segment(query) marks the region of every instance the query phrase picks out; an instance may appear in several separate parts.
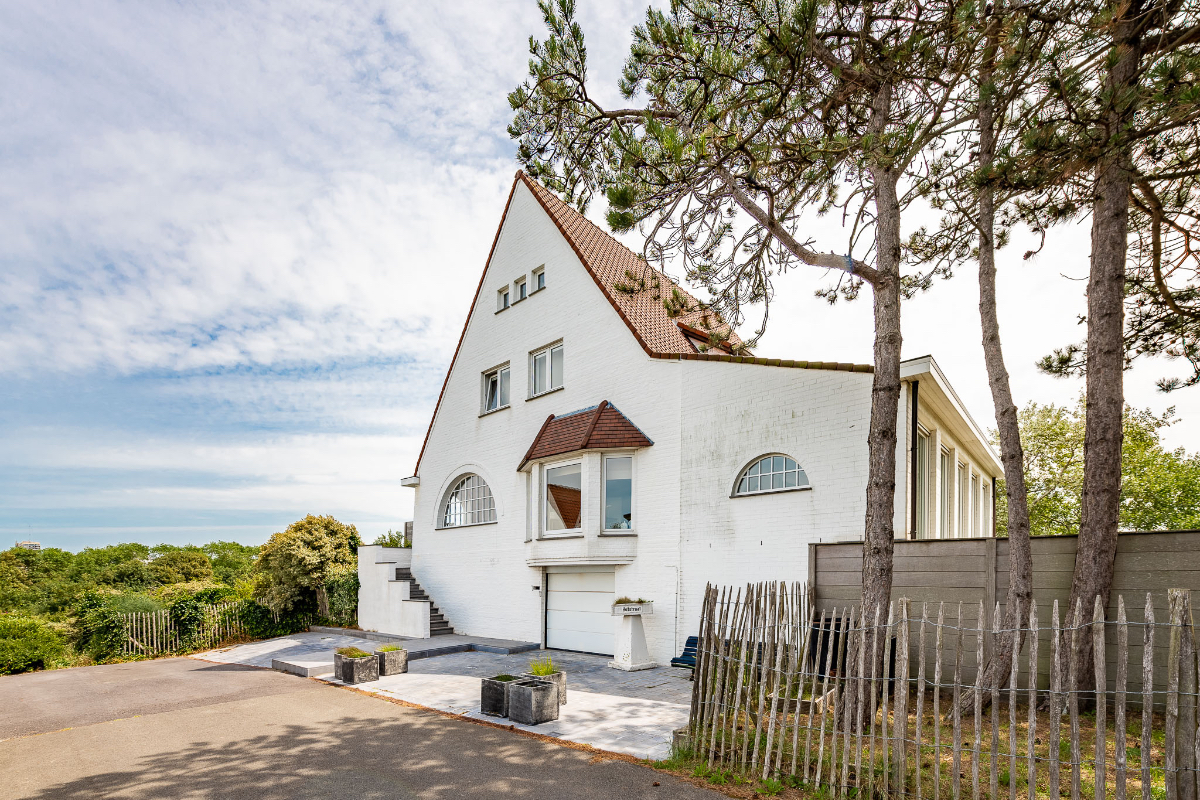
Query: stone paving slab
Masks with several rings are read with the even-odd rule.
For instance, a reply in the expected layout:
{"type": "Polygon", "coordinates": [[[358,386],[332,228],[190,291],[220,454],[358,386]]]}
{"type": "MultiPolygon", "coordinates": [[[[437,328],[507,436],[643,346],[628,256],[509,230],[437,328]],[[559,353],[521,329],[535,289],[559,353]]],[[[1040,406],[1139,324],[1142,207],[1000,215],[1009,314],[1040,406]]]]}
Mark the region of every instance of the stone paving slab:
{"type": "MultiPolygon", "coordinates": [[[[459,652],[434,656],[436,647],[451,636],[442,636],[427,640],[405,640],[405,647],[426,645],[417,659],[410,648],[409,673],[355,685],[357,689],[444,712],[507,724],[509,720],[482,715],[479,709],[480,678],[503,673],[518,674],[528,670],[531,658],[551,657],[557,666],[568,673],[568,702],[560,710],[560,720],[537,726],[513,726],[642,758],[659,759],[669,755],[672,731],[686,724],[691,693],[690,670],[666,667],[636,672],[625,672],[611,668],[607,657],[550,650],[523,653],[459,652]]],[[[314,631],[197,654],[198,659],[271,668],[272,661],[329,661],[335,648],[355,646],[371,650],[375,643],[366,639],[314,631]]],[[[321,677],[325,683],[343,685],[330,677],[321,677]]],[[[481,642],[477,637],[454,637],[481,642]]],[[[456,646],[464,642],[452,641],[445,645],[456,646]]]]}
{"type": "Polygon", "coordinates": [[[331,674],[334,672],[334,662],[329,659],[319,659],[315,660],[290,658],[286,660],[272,659],[271,668],[280,671],[305,677],[312,677],[331,674]]]}
{"type": "Polygon", "coordinates": [[[338,635],[389,643],[402,644],[409,652],[409,660],[461,652],[479,651],[506,654],[526,652],[541,649],[541,644],[517,640],[450,634],[420,639],[370,631],[360,631],[352,629],[318,626],[312,626],[309,631],[323,635],[338,635]]]}
{"type": "MultiPolygon", "coordinates": [[[[411,672],[353,686],[359,690],[470,718],[485,720],[544,735],[590,745],[604,750],[629,754],[639,758],[660,759],[669,756],[672,731],[687,724],[689,706],[592,692],[569,687],[567,704],[561,707],[559,719],[536,726],[520,725],[506,719],[482,714],[479,709],[480,679],[472,676],[440,674],[421,674],[411,672]]],[[[334,685],[345,685],[331,678],[321,680],[334,685]]]]}

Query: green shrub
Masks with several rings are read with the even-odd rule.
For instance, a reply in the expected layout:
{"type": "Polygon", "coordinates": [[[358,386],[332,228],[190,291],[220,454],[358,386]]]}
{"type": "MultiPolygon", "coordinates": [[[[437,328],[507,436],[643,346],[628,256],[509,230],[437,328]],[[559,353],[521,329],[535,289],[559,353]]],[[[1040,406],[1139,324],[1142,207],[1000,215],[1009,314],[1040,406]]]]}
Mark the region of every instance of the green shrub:
{"type": "Polygon", "coordinates": [[[543,659],[533,659],[530,663],[529,673],[535,676],[547,676],[552,675],[558,672],[558,668],[554,665],[550,656],[547,656],[543,659]]]}
{"type": "Polygon", "coordinates": [[[126,593],[113,596],[109,602],[110,607],[119,613],[125,614],[134,613],[147,613],[161,610],[165,607],[147,595],[135,593],[126,593]]]}
{"type": "Polygon", "coordinates": [[[214,605],[234,601],[239,599],[238,591],[230,586],[220,585],[200,589],[191,596],[198,602],[207,605],[214,605]]]}
{"type": "Polygon", "coordinates": [[[213,568],[208,556],[198,549],[179,549],[165,553],[154,560],[149,566],[158,584],[170,584],[199,581],[207,581],[213,579],[213,568]]]}
{"type": "Polygon", "coordinates": [[[241,602],[236,611],[248,635],[252,638],[259,639],[288,635],[308,629],[308,616],[312,611],[311,605],[298,607],[281,615],[277,621],[270,609],[252,600],[246,600],[241,602]]]}
{"type": "Polygon", "coordinates": [[[508,674],[501,674],[494,677],[490,679],[501,682],[507,682],[511,681],[516,680],[516,677],[508,674]]]}
{"type": "Polygon", "coordinates": [[[386,534],[380,534],[372,544],[392,548],[411,548],[412,544],[411,540],[406,538],[402,531],[393,531],[389,529],[386,534]]]}
{"type": "Polygon", "coordinates": [[[352,658],[361,658],[373,655],[356,647],[344,647],[336,650],[336,653],[345,657],[352,658]]]}
{"type": "Polygon", "coordinates": [[[205,605],[196,600],[195,596],[186,596],[175,600],[170,607],[170,616],[179,637],[181,647],[186,650],[195,648],[203,630],[205,615],[205,605]]]}
{"type": "Polygon", "coordinates": [[[87,591],[76,604],[74,626],[72,638],[78,650],[85,653],[98,662],[103,662],[116,657],[120,654],[125,638],[124,620],[121,614],[112,608],[110,598],[93,591],[87,591]]]}
{"type": "Polygon", "coordinates": [[[32,619],[17,617],[0,617],[0,674],[10,674],[46,668],[65,654],[64,643],[58,633],[46,623],[32,619]]]}
{"type": "Polygon", "coordinates": [[[356,570],[335,575],[326,581],[325,588],[328,597],[329,609],[329,620],[338,625],[355,625],[357,620],[358,595],[360,584],[356,570]]]}

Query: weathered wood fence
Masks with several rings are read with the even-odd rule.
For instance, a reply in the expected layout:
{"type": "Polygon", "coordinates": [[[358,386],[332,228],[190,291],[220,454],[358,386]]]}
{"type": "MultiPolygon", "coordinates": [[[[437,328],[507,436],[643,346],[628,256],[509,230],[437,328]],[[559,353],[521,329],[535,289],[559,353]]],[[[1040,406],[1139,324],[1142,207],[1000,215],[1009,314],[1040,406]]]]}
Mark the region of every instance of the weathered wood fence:
{"type": "Polygon", "coordinates": [[[861,609],[849,604],[840,609],[814,609],[804,584],[771,583],[706,589],[688,731],[689,748],[711,769],[821,789],[840,796],[892,798],[1020,798],[1057,800],[1060,796],[1152,800],[1197,800],[1200,753],[1197,707],[1198,646],[1188,591],[1169,590],[1166,621],[1156,619],[1152,596],[1140,597],[1136,611],[1118,597],[1115,622],[1106,621],[1101,607],[1075,609],[1067,619],[1054,600],[1047,620],[1036,602],[1020,611],[1022,647],[1014,651],[1005,688],[983,687],[979,669],[971,681],[964,677],[964,662],[983,663],[985,637],[1005,633],[998,606],[914,603],[902,598],[864,620],[861,609]],[[1094,646],[1094,691],[1075,691],[1067,648],[1076,649],[1089,636],[1094,646]],[[1049,690],[1038,686],[1039,641],[1051,651],[1049,690]],[[1165,689],[1156,689],[1154,648],[1167,646],[1165,689]],[[1140,691],[1130,691],[1131,671],[1138,675],[1140,691]]]}
{"type": "MultiPolygon", "coordinates": [[[[122,650],[123,654],[155,655],[180,650],[182,646],[177,628],[168,610],[124,614],[125,636],[122,650]]],[[[193,643],[197,647],[214,647],[223,642],[248,636],[239,614],[240,603],[229,602],[203,606],[203,621],[193,643]]]]}

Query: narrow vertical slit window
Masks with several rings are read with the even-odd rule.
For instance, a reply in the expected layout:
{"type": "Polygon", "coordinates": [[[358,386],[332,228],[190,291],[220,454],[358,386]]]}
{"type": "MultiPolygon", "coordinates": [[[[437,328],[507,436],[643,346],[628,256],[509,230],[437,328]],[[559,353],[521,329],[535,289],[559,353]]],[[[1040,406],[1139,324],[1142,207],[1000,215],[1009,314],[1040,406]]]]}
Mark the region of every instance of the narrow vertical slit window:
{"type": "Polygon", "coordinates": [[[533,273],[534,291],[538,291],[545,288],[545,272],[544,268],[540,268],[533,273]]]}
{"type": "Polygon", "coordinates": [[[501,311],[510,307],[510,296],[509,287],[506,287],[498,291],[497,310],[501,311]]]}
{"type": "Polygon", "coordinates": [[[917,449],[916,472],[914,479],[914,488],[916,503],[916,523],[915,538],[920,539],[929,538],[928,514],[928,499],[929,436],[919,431],[916,444],[917,449]]]}
{"type": "Polygon", "coordinates": [[[971,479],[972,532],[972,536],[976,537],[980,536],[980,482],[978,474],[972,474],[971,479]]]}
{"type": "Polygon", "coordinates": [[[952,537],[951,518],[952,513],[951,496],[952,484],[954,477],[952,466],[953,462],[950,452],[944,448],[940,451],[939,466],[939,538],[948,539],[952,537]]]}
{"type": "Polygon", "coordinates": [[[966,464],[959,462],[958,467],[958,499],[957,532],[958,538],[966,538],[970,536],[968,512],[969,512],[968,475],[968,468],[966,464]]]}
{"type": "Polygon", "coordinates": [[[527,295],[527,285],[526,281],[523,277],[514,284],[516,288],[516,300],[518,301],[526,299],[527,295]]]}

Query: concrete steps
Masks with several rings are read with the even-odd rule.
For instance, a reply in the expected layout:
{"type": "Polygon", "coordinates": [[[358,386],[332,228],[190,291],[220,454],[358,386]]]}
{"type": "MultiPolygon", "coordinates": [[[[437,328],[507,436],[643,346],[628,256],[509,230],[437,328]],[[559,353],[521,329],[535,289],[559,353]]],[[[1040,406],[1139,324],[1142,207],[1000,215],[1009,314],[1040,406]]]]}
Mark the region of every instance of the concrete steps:
{"type": "MultiPolygon", "coordinates": [[[[436,605],[431,602],[430,607],[430,636],[450,635],[456,632],[436,605]]],[[[409,567],[398,567],[395,572],[396,580],[408,581],[410,585],[410,600],[431,601],[429,596],[415,579],[409,567]]]]}

